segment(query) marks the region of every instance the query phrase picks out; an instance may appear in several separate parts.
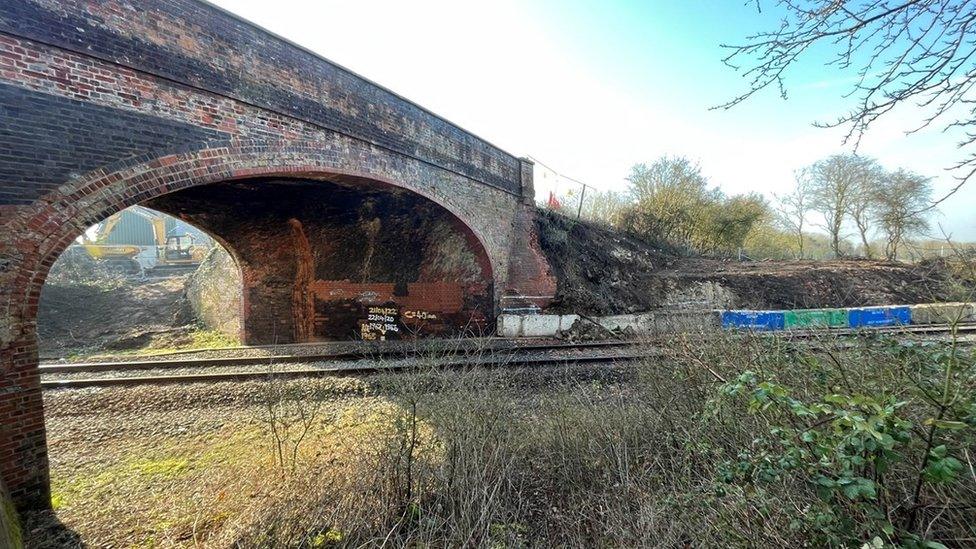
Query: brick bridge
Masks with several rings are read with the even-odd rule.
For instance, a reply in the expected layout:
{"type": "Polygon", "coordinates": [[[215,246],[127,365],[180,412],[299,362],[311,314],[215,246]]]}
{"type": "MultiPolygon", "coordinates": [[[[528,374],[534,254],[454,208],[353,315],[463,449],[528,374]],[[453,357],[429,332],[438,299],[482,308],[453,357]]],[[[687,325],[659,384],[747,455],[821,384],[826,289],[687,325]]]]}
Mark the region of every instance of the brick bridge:
{"type": "Polygon", "coordinates": [[[21,509],[49,506],[48,469],[35,328],[38,303],[46,274],[60,254],[89,226],[126,207],[139,203],[183,218],[211,234],[231,252],[243,273],[243,339],[249,343],[345,338],[386,339],[411,333],[434,334],[466,328],[487,329],[503,302],[545,301],[555,285],[534,233],[532,166],[395,94],[336,65],[213,6],[192,0],[0,0],[0,402],[0,459],[3,480],[21,509]]]}

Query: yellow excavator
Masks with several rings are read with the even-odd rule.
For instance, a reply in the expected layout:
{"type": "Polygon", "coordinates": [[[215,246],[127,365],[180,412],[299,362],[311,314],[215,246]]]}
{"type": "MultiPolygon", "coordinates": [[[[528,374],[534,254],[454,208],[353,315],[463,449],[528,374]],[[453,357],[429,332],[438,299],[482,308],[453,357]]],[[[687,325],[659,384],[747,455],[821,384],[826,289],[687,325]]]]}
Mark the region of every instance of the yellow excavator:
{"type": "Polygon", "coordinates": [[[195,269],[203,259],[209,249],[205,246],[198,245],[194,236],[190,234],[167,234],[165,215],[148,209],[136,206],[112,215],[89,233],[83,234],[81,245],[92,258],[106,264],[111,270],[124,274],[157,274],[171,272],[183,272],[195,269]],[[153,236],[154,245],[124,244],[109,243],[109,237],[124,218],[126,212],[140,216],[149,222],[153,236]]]}

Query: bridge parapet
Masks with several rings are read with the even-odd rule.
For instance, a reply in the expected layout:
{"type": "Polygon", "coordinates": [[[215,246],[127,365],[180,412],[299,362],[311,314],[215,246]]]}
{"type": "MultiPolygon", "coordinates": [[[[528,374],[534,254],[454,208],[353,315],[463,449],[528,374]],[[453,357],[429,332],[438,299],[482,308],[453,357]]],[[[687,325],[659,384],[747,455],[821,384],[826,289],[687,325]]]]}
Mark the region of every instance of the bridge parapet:
{"type": "MultiPolygon", "coordinates": [[[[367,142],[459,174],[473,180],[516,195],[521,194],[519,159],[410,101],[342,67],[215,6],[194,0],[119,0],[111,2],[84,0],[0,0],[0,33],[73,52],[224,97],[367,142]]],[[[115,95],[120,105],[139,102],[146,90],[135,88],[118,93],[106,88],[97,93],[115,95]]],[[[226,129],[233,130],[235,124],[229,120],[226,129]]]]}

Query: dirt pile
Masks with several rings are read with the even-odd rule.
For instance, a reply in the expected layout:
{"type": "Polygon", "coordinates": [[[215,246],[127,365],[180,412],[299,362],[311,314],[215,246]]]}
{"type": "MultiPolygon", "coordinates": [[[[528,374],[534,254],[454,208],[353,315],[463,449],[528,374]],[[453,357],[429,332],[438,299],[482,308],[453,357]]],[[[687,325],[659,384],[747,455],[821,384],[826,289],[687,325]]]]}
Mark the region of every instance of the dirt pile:
{"type": "Polygon", "coordinates": [[[687,256],[666,245],[652,245],[622,233],[540,210],[537,219],[541,246],[558,280],[557,297],[548,312],[599,315],[630,313],[663,308],[770,308],[774,309],[840,307],[920,303],[953,299],[956,289],[944,264],[940,262],[913,264],[863,260],[804,261],[747,261],[687,256]]]}
{"type": "Polygon", "coordinates": [[[143,281],[127,279],[119,283],[63,283],[45,284],[42,290],[38,314],[38,335],[41,357],[57,357],[106,350],[122,350],[143,348],[151,343],[155,346],[168,346],[166,341],[176,344],[192,329],[192,320],[181,314],[180,298],[183,291],[183,277],[143,281]]]}
{"type": "Polygon", "coordinates": [[[232,337],[238,337],[241,330],[241,320],[240,316],[242,288],[240,272],[232,257],[222,247],[214,247],[208,254],[197,270],[188,277],[186,281],[184,298],[191,314],[204,326],[232,337]]]}
{"type": "Polygon", "coordinates": [[[573,323],[569,329],[561,331],[556,334],[556,338],[569,342],[604,341],[609,339],[628,340],[632,340],[636,338],[638,334],[634,328],[630,326],[623,328],[616,328],[610,329],[603,326],[588,317],[585,318],[581,317],[573,323]]]}

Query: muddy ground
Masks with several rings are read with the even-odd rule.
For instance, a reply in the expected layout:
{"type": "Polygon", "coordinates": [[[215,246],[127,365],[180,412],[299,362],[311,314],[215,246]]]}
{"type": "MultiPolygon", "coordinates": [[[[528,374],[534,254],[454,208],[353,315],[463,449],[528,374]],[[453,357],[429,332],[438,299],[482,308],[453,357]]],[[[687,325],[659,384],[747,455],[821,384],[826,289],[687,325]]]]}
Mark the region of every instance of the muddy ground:
{"type": "Polygon", "coordinates": [[[689,257],[666,245],[654,246],[624,234],[540,210],[537,220],[542,248],[558,280],[557,297],[548,311],[558,313],[578,313],[598,315],[640,312],[663,307],[772,309],[838,307],[920,303],[956,299],[957,288],[951,281],[945,266],[938,262],[911,264],[857,259],[824,261],[798,260],[741,261],[721,258],[689,257]]]}
{"type": "Polygon", "coordinates": [[[58,357],[102,351],[118,351],[138,349],[151,344],[166,346],[179,343],[194,327],[193,318],[187,316],[182,299],[185,276],[164,279],[107,281],[100,283],[60,283],[47,284],[43,287],[38,314],[38,336],[41,357],[58,357]]]}

